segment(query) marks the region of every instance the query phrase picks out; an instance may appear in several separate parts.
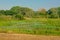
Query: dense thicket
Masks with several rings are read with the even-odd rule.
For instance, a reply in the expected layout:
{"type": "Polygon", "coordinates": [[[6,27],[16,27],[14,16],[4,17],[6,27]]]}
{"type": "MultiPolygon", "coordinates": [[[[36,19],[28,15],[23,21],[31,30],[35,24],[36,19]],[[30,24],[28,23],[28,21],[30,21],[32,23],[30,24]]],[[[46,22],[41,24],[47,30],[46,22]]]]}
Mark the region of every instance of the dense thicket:
{"type": "Polygon", "coordinates": [[[50,8],[47,12],[46,9],[42,8],[44,9],[39,9],[38,11],[34,11],[33,9],[26,7],[15,6],[10,9],[8,10],[0,10],[0,18],[1,16],[1,15],[10,16],[17,19],[21,19],[19,20],[26,18],[60,18],[60,7],[54,8],[50,8]]]}

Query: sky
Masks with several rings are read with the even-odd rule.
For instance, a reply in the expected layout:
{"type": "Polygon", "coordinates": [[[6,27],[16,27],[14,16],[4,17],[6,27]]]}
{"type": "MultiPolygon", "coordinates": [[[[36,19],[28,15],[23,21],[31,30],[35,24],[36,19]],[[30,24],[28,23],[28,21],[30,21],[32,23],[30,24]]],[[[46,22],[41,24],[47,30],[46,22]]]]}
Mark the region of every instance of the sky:
{"type": "Polygon", "coordinates": [[[60,7],[60,0],[0,0],[0,10],[6,9],[4,10],[9,9],[14,6],[20,6],[32,8],[33,10],[37,10],[41,8],[45,8],[47,10],[53,7],[60,7]]]}

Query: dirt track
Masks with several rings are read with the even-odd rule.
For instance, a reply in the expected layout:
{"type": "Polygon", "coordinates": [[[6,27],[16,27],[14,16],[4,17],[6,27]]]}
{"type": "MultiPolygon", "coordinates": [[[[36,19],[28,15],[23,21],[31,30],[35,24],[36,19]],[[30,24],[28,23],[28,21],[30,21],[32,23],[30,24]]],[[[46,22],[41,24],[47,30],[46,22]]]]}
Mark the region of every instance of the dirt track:
{"type": "Polygon", "coordinates": [[[60,40],[60,36],[45,36],[39,35],[35,35],[23,34],[10,34],[0,33],[0,40],[60,40]]]}

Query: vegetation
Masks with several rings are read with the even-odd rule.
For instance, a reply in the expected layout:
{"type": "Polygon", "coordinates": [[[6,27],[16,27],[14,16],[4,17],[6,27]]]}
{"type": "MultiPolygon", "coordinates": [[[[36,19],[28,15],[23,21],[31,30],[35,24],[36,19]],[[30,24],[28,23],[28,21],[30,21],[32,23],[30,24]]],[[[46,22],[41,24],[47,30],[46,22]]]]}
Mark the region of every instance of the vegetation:
{"type": "Polygon", "coordinates": [[[34,11],[33,9],[25,7],[15,6],[10,9],[8,10],[0,10],[0,32],[3,33],[1,32],[6,33],[22,33],[33,34],[37,34],[41,35],[39,34],[44,35],[60,35],[60,7],[54,8],[52,8],[47,11],[45,10],[47,9],[42,8],[44,9],[39,9],[38,11],[34,11]]]}
{"type": "Polygon", "coordinates": [[[17,20],[5,21],[0,21],[0,32],[9,33],[20,33],[33,34],[46,35],[60,35],[60,19],[37,19],[37,17],[35,21],[35,18],[32,19],[28,20],[23,20],[19,21],[17,20]]]}
{"type": "MultiPolygon", "coordinates": [[[[0,15],[4,15],[9,16],[7,15],[11,16],[15,18],[15,16],[19,15],[18,16],[20,15],[20,16],[24,17],[33,18],[60,18],[60,7],[54,8],[52,8],[47,11],[45,10],[47,9],[42,8],[44,9],[39,9],[38,11],[34,11],[33,9],[25,7],[15,6],[13,7],[9,10],[0,10],[0,15]]],[[[21,18],[19,17],[18,17],[19,19],[21,18]]],[[[16,16],[16,18],[17,18],[17,17],[16,16]]]]}

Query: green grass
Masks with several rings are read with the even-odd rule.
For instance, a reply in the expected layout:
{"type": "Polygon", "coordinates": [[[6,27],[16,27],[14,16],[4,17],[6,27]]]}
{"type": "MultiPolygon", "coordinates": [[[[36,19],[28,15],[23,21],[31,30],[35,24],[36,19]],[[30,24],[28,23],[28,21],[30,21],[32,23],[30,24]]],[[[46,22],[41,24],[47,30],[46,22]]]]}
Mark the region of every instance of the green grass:
{"type": "Polygon", "coordinates": [[[60,19],[45,19],[39,18],[41,19],[35,18],[37,19],[32,18],[34,19],[26,20],[18,20],[20,21],[16,20],[4,21],[1,20],[0,23],[0,32],[8,33],[12,32],[10,33],[20,33],[31,34],[44,35],[60,35],[60,19]]]}

